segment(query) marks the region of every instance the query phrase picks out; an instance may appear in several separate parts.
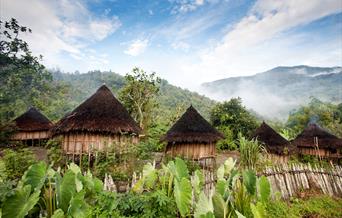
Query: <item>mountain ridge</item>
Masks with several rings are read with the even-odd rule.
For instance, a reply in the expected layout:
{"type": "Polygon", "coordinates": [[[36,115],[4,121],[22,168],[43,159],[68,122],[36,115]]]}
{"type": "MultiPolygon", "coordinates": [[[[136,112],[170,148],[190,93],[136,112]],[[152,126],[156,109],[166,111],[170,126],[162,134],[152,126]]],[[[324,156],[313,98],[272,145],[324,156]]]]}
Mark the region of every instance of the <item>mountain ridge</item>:
{"type": "Polygon", "coordinates": [[[241,97],[245,105],[263,116],[267,118],[285,118],[291,110],[299,106],[308,102],[311,97],[315,97],[328,102],[342,102],[342,67],[338,66],[330,67],[315,67],[304,65],[296,66],[279,66],[263,72],[248,76],[232,77],[201,84],[201,92],[214,99],[219,100],[227,100],[233,97],[241,97]]]}

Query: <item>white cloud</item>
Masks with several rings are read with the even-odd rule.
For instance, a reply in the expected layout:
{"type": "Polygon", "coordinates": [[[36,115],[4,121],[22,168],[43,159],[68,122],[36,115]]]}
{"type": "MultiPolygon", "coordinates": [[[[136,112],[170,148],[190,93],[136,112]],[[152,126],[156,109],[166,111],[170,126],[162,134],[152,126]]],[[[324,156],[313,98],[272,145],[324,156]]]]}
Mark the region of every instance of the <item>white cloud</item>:
{"type": "Polygon", "coordinates": [[[181,13],[185,13],[189,12],[194,11],[199,7],[204,5],[205,1],[206,0],[169,0],[170,2],[174,4],[174,6],[171,11],[172,14],[181,13]]]}
{"type": "Polygon", "coordinates": [[[106,12],[103,16],[96,16],[89,10],[84,2],[77,0],[73,1],[69,0],[53,0],[49,1],[41,0],[5,0],[1,2],[0,12],[2,20],[8,20],[13,17],[17,19],[20,25],[29,26],[32,30],[32,34],[25,35],[24,39],[28,42],[30,47],[35,54],[42,54],[44,57],[44,63],[49,66],[59,64],[57,61],[62,61],[57,56],[65,52],[78,59],[83,57],[82,53],[87,52],[83,49],[97,41],[100,41],[107,37],[118,29],[122,25],[117,16],[107,16],[106,12]]]}
{"type": "Polygon", "coordinates": [[[134,40],[128,47],[127,50],[124,51],[124,53],[132,56],[137,56],[143,53],[147,47],[149,41],[147,39],[143,40],[137,39],[138,40],[134,40]]]}
{"type": "Polygon", "coordinates": [[[182,41],[179,41],[172,43],[171,47],[172,46],[175,50],[179,50],[177,49],[182,50],[187,52],[188,50],[189,52],[190,46],[188,43],[182,41]]]}
{"type": "Polygon", "coordinates": [[[322,53],[326,52],[330,53],[335,53],[340,49],[335,46],[341,44],[341,40],[326,42],[320,45],[309,45],[310,35],[298,36],[294,33],[289,33],[285,34],[284,32],[292,28],[307,24],[313,21],[335,13],[342,11],[340,0],[332,0],[328,1],[316,0],[289,0],[285,1],[259,0],[255,4],[249,13],[237,23],[234,25],[232,29],[223,36],[221,41],[212,47],[204,49],[198,54],[200,61],[189,64],[183,66],[183,71],[196,76],[199,82],[209,81],[225,77],[256,73],[278,65],[291,65],[303,64],[324,65],[329,66],[329,64],[335,63],[342,58],[341,52],[337,52],[333,59],[328,60],[322,57],[322,53]],[[305,41],[300,48],[295,48],[297,44],[303,40],[299,37],[304,37],[305,41]]]}

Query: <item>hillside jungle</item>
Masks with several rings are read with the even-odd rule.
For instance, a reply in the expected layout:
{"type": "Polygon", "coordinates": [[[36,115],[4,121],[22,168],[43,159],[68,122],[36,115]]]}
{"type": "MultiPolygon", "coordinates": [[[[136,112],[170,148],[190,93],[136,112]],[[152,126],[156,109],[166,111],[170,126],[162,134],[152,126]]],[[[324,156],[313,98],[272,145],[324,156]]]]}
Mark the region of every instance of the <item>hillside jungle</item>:
{"type": "MultiPolygon", "coordinates": [[[[279,193],[271,193],[269,181],[263,176],[257,178],[257,173],[268,167],[276,164],[267,159],[262,143],[250,139],[251,134],[263,120],[261,116],[243,106],[243,99],[235,98],[225,102],[217,102],[193,92],[173,86],[165,80],[159,78],[156,73],[148,74],[143,69],[135,68],[124,77],[113,72],[63,73],[58,70],[46,69],[42,63],[42,58],[33,55],[25,41],[21,39],[22,34],[32,32],[29,28],[21,26],[13,19],[7,22],[1,21],[0,64],[1,75],[0,80],[0,118],[1,124],[0,147],[0,217],[157,217],[324,217],[342,217],[342,199],[324,195],[313,190],[303,192],[287,200],[281,200],[279,193]],[[93,161],[84,156],[77,160],[68,158],[62,152],[60,138],[53,138],[36,147],[28,146],[19,142],[10,141],[10,137],[15,131],[10,122],[33,105],[55,123],[96,91],[103,83],[107,85],[141,127],[143,132],[140,142],[132,147],[128,152],[120,155],[99,153],[93,161]],[[165,149],[165,143],[160,142],[160,138],[180,117],[191,104],[204,117],[226,137],[217,143],[217,152],[225,158],[213,169],[216,178],[215,193],[205,193],[204,176],[198,163],[178,158],[159,158],[165,149]],[[140,172],[141,176],[131,189],[125,192],[114,192],[103,189],[105,175],[110,175],[116,183],[129,184],[135,174],[140,172]],[[239,156],[238,161],[229,158],[231,154],[239,156]]],[[[337,136],[342,138],[342,104],[331,104],[312,97],[311,102],[292,111],[285,122],[276,120],[265,121],[287,140],[292,140],[311,122],[315,122],[337,136]]],[[[329,168],[331,163],[311,156],[299,156],[290,157],[290,163],[310,163],[329,168]]]]}

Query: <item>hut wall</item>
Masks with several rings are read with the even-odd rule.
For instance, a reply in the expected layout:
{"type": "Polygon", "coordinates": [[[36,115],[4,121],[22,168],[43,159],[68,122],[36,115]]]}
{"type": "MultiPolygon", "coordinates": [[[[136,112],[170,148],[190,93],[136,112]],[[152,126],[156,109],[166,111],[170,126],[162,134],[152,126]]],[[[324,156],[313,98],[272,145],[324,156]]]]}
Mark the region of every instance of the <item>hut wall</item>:
{"type": "Polygon", "coordinates": [[[11,138],[13,140],[25,140],[42,139],[47,139],[51,136],[50,135],[48,131],[33,131],[31,132],[19,132],[14,134],[11,138]]]}
{"type": "Polygon", "coordinates": [[[267,156],[267,158],[271,160],[274,163],[279,163],[279,164],[283,163],[287,163],[289,159],[289,156],[287,155],[281,155],[270,153],[268,153],[267,156]]]}
{"type": "Polygon", "coordinates": [[[314,155],[324,157],[328,157],[332,154],[331,153],[329,150],[320,148],[321,149],[317,149],[310,147],[299,147],[298,150],[299,150],[299,154],[306,155],[314,155]]]}
{"type": "Polygon", "coordinates": [[[183,143],[181,144],[168,144],[166,152],[169,156],[170,155],[174,157],[177,156],[181,156],[190,159],[198,159],[206,157],[215,157],[216,153],[216,147],[215,143],[206,144],[200,143],[183,143]]]}
{"type": "Polygon", "coordinates": [[[92,153],[96,151],[105,152],[117,152],[119,153],[124,152],[127,145],[131,144],[135,144],[139,142],[138,136],[120,135],[104,135],[84,133],[72,133],[63,135],[63,140],[62,147],[64,152],[68,154],[85,154],[92,153]]]}

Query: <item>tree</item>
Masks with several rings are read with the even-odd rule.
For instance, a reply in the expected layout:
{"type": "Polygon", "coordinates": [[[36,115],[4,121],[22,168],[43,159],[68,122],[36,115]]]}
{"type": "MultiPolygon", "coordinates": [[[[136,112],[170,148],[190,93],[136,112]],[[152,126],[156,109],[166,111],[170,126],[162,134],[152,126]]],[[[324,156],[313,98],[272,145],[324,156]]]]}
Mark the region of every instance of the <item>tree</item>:
{"type": "Polygon", "coordinates": [[[308,124],[308,123],[313,122],[318,124],[324,128],[328,129],[334,134],[342,138],[342,133],[341,104],[337,105],[330,103],[323,102],[316,98],[312,98],[308,105],[299,107],[298,109],[291,112],[286,123],[286,127],[291,129],[297,133],[301,132],[308,124]]]}
{"type": "Polygon", "coordinates": [[[23,33],[31,33],[30,29],[20,25],[13,17],[11,20],[6,22],[0,21],[1,30],[0,33],[0,84],[0,122],[5,122],[27,109],[27,107],[36,105],[40,100],[41,97],[48,94],[50,85],[48,84],[53,80],[51,75],[40,62],[42,58],[42,56],[37,57],[33,56],[27,43],[19,37],[23,33]]]}
{"type": "Polygon", "coordinates": [[[234,140],[238,139],[238,134],[241,133],[248,136],[251,132],[257,128],[257,120],[242,104],[241,98],[233,98],[229,101],[226,101],[222,103],[218,103],[212,110],[210,116],[212,124],[219,129],[225,130],[225,132],[230,132],[228,137],[234,140]],[[226,129],[229,128],[229,131],[226,129]]]}
{"type": "Polygon", "coordinates": [[[139,123],[140,127],[144,130],[149,124],[151,120],[151,115],[153,110],[157,105],[156,101],[156,97],[159,91],[159,87],[161,80],[159,77],[156,77],[155,72],[149,75],[143,70],[138,68],[134,68],[130,74],[126,74],[125,79],[126,83],[124,87],[119,91],[119,98],[123,103],[135,120],[139,123]]]}

